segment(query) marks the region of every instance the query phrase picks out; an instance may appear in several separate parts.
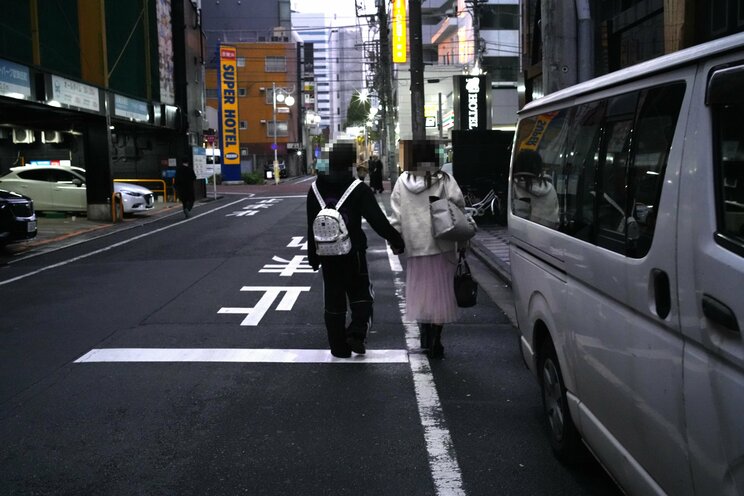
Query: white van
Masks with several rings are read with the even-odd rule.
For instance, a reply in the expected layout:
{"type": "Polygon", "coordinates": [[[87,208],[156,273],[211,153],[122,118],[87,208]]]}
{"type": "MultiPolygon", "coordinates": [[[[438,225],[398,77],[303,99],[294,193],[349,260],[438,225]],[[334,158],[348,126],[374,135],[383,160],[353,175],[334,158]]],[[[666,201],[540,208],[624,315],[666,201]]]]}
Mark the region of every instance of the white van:
{"type": "Polygon", "coordinates": [[[512,282],[523,355],[541,387],[551,444],[558,457],[569,461],[582,451],[582,440],[628,494],[711,495],[744,495],[744,183],[744,34],[738,34],[640,64],[546,96],[521,110],[511,166],[509,227],[512,282]]]}

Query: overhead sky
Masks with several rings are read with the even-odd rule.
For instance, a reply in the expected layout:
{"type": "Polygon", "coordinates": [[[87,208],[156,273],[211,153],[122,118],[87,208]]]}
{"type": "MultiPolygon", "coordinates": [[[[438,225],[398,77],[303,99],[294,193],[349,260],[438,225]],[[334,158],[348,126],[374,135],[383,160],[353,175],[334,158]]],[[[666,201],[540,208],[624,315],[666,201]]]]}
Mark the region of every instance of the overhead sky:
{"type": "Polygon", "coordinates": [[[339,20],[344,19],[348,20],[353,24],[356,18],[355,1],[357,1],[361,4],[365,5],[367,9],[374,9],[374,0],[292,0],[292,9],[301,13],[316,13],[320,12],[331,13],[336,13],[339,20]]]}

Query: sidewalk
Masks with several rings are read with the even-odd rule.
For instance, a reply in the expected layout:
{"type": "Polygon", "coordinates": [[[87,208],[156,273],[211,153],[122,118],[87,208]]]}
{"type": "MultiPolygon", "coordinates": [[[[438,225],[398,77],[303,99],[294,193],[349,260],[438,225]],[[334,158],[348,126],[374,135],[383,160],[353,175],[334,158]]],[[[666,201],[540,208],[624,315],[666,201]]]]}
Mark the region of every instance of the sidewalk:
{"type": "Polygon", "coordinates": [[[473,252],[479,259],[509,285],[511,282],[511,278],[509,254],[509,247],[510,237],[506,226],[493,224],[491,225],[479,225],[476,235],[471,242],[471,248],[473,252]]]}
{"type": "Polygon", "coordinates": [[[126,215],[123,220],[118,222],[90,220],[84,215],[67,214],[59,212],[37,212],[37,236],[29,240],[10,244],[0,251],[0,260],[4,256],[17,257],[43,253],[113,232],[124,230],[142,225],[153,221],[171,212],[179,211],[181,207],[180,203],[170,202],[156,202],[153,209],[143,212],[126,215]]]}

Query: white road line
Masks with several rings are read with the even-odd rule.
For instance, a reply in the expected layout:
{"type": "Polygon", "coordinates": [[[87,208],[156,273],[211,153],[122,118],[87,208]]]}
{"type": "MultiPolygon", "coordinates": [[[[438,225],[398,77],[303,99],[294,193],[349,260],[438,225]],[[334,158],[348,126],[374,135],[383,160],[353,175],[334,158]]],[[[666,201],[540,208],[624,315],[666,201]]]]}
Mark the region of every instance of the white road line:
{"type": "Polygon", "coordinates": [[[331,355],[329,350],[311,349],[279,349],[195,348],[174,349],[154,348],[113,348],[109,349],[93,349],[78,359],[73,363],[130,362],[220,362],[243,363],[332,363],[355,364],[382,363],[408,363],[408,355],[407,350],[367,350],[366,355],[354,355],[347,359],[337,358],[331,355]]]}
{"type": "MultiPolygon", "coordinates": [[[[465,496],[460,469],[441,406],[428,359],[424,355],[411,353],[408,358],[413,376],[415,393],[429,458],[429,463],[437,496],[465,496]]],[[[405,311],[405,284],[401,274],[402,267],[398,256],[393,254],[388,246],[388,256],[394,276],[394,283],[404,326],[406,342],[408,350],[416,349],[420,346],[418,325],[408,321],[405,311]]]]}
{"type": "Polygon", "coordinates": [[[250,200],[257,200],[276,199],[280,199],[301,198],[307,198],[306,194],[302,195],[297,195],[275,196],[256,196],[249,198],[246,199],[250,200]]]}
{"type": "Polygon", "coordinates": [[[58,263],[43,267],[28,273],[6,280],[0,281],[0,286],[12,283],[38,274],[45,271],[63,266],[110,250],[140,239],[166,230],[178,226],[183,223],[192,221],[198,218],[220,210],[234,206],[235,204],[243,202],[244,198],[220,207],[215,208],[200,214],[194,215],[179,222],[145,233],[111,245],[107,247],[84,254],[58,263]]]}

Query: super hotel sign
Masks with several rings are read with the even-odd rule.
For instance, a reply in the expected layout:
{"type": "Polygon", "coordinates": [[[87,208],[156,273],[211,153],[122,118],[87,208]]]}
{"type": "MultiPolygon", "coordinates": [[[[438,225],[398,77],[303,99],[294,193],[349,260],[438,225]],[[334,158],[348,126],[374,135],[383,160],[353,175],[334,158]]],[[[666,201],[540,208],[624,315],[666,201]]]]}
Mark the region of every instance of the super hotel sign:
{"type": "Polygon", "coordinates": [[[237,65],[236,48],[222,45],[219,47],[220,59],[220,113],[222,156],[222,163],[230,165],[240,165],[240,155],[237,89],[237,65]]]}
{"type": "Polygon", "coordinates": [[[395,0],[393,6],[392,32],[393,46],[393,63],[405,63],[407,59],[407,52],[406,11],[405,0],[395,0]]]}

